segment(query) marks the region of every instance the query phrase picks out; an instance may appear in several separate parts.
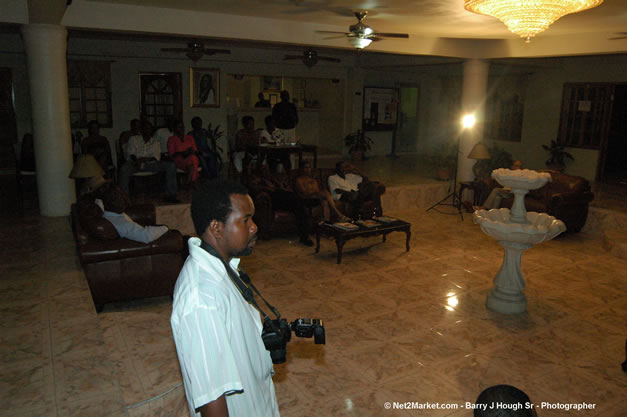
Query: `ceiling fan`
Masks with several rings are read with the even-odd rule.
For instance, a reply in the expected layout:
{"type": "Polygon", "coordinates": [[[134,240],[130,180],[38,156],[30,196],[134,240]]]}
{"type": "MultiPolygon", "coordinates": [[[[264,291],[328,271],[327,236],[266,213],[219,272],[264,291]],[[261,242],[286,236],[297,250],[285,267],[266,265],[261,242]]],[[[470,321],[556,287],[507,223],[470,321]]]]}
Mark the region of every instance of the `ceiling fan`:
{"type": "Polygon", "coordinates": [[[362,49],[368,46],[373,41],[379,41],[385,38],[408,38],[409,34],[376,32],[371,27],[363,23],[363,20],[367,17],[368,13],[367,11],[363,11],[359,12],[354,12],[355,17],[357,18],[358,22],[349,27],[349,32],[321,31],[317,31],[317,33],[340,34],[347,37],[350,43],[357,49],[362,49]]]}
{"type": "Polygon", "coordinates": [[[310,68],[314,66],[319,60],[331,62],[341,62],[341,60],[337,58],[325,57],[319,56],[317,52],[311,48],[307,48],[303,53],[303,55],[285,55],[284,60],[298,59],[302,60],[303,64],[310,68]]]}
{"type": "Polygon", "coordinates": [[[185,52],[186,56],[191,60],[195,62],[202,58],[204,55],[225,54],[230,54],[230,50],[205,48],[203,43],[202,43],[195,40],[188,42],[188,48],[161,48],[161,51],[170,52],[185,52]]]}
{"type": "Polygon", "coordinates": [[[627,32],[618,32],[616,33],[623,36],[621,36],[609,38],[609,40],[614,40],[627,39],[627,32]]]}

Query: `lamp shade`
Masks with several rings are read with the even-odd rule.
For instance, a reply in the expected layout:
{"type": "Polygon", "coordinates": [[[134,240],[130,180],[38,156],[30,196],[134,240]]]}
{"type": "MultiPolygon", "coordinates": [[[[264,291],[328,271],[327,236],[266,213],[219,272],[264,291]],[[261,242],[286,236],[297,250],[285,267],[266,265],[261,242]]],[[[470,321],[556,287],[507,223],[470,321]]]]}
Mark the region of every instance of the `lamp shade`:
{"type": "Polygon", "coordinates": [[[93,155],[89,154],[82,154],[77,157],[73,167],[69,175],[69,178],[88,178],[92,177],[101,176],[104,174],[104,171],[93,155]]]}
{"type": "Polygon", "coordinates": [[[471,151],[468,155],[467,158],[471,159],[480,160],[490,159],[491,157],[487,148],[483,143],[479,142],[479,143],[475,144],[471,151]]]}

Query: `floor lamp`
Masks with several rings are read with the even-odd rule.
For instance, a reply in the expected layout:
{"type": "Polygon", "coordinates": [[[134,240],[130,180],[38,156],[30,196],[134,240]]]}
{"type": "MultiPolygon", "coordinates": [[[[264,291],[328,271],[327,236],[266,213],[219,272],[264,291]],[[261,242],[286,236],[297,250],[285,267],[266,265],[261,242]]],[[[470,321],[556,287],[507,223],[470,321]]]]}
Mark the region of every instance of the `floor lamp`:
{"type": "MultiPolygon", "coordinates": [[[[426,212],[439,206],[450,206],[455,207],[462,221],[463,221],[462,204],[457,191],[457,176],[459,161],[459,149],[461,137],[461,132],[457,135],[456,142],[456,150],[455,154],[456,158],[456,162],[453,179],[454,178],[452,190],[448,195],[428,208],[427,208],[426,212]],[[452,197],[452,201],[448,204],[447,200],[452,197]]],[[[476,121],[474,115],[467,115],[462,118],[462,125],[463,129],[473,127],[476,121]]],[[[456,214],[454,213],[448,213],[435,210],[443,214],[456,214]]]]}

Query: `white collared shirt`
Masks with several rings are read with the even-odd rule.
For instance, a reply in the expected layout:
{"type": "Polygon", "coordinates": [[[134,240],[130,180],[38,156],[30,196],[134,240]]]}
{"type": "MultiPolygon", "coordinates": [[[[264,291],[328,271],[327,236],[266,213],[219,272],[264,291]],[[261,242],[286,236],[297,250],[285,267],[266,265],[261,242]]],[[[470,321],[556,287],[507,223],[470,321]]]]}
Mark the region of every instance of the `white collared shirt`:
{"type": "MultiPolygon", "coordinates": [[[[280,417],[272,376],[274,372],[270,356],[261,339],[262,327],[259,313],[252,305],[248,304],[230,279],[222,262],[200,247],[200,238],[189,238],[189,255],[180,273],[175,287],[171,324],[191,416],[200,416],[198,409],[225,394],[230,417],[280,417]]],[[[239,259],[232,259],[230,264],[235,271],[239,263],[239,259]]]]}
{"type": "Polygon", "coordinates": [[[125,156],[128,161],[130,155],[134,155],[138,158],[155,158],[156,160],[160,160],[160,155],[161,155],[159,142],[155,138],[151,138],[148,142],[145,142],[142,135],[137,135],[130,137],[128,142],[125,156]]]}
{"type": "Polygon", "coordinates": [[[336,174],[328,177],[328,184],[329,190],[331,195],[334,200],[338,200],[341,198],[341,194],[338,193],[334,190],[339,189],[347,191],[358,191],[358,185],[362,182],[363,178],[358,175],[350,173],[346,173],[344,178],[343,178],[336,174]]]}

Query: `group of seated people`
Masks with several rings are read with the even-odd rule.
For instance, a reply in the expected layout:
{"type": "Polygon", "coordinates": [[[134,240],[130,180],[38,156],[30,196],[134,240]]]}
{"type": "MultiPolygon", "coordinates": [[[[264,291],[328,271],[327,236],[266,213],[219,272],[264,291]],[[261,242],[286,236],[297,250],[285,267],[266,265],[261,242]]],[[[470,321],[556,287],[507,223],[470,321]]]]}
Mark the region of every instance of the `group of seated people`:
{"type": "Polygon", "coordinates": [[[269,175],[269,169],[264,169],[256,176],[251,177],[249,184],[254,187],[261,186],[269,193],[272,201],[272,206],[277,209],[289,211],[295,215],[300,242],[307,246],[312,246],[313,242],[309,238],[310,232],[309,228],[308,209],[320,205],[322,209],[322,220],[328,222],[335,220],[346,221],[351,220],[337,208],[336,201],[343,201],[350,205],[352,213],[359,213],[362,204],[366,201],[375,198],[376,186],[365,177],[359,173],[355,167],[344,161],[339,161],[336,165],[334,175],[329,176],[328,181],[329,191],[321,186],[317,179],[312,176],[312,164],[308,161],[304,161],[298,176],[294,179],[294,183],[290,184],[286,177],[269,175]]]}
{"type": "MultiPolygon", "coordinates": [[[[202,127],[202,118],[194,117],[191,122],[193,129],[186,134],[184,124],[181,120],[169,119],[166,126],[156,130],[149,120],[132,119],[130,123],[130,129],[121,133],[119,140],[118,157],[119,183],[122,190],[128,194],[130,179],[135,172],[165,172],[165,180],[166,202],[178,202],[176,197],[178,192],[177,169],[184,173],[183,185],[194,186],[201,173],[210,179],[218,177],[218,163],[219,157],[210,143],[207,129],[202,127]]],[[[114,171],[109,140],[100,134],[100,127],[97,121],[91,121],[88,126],[88,135],[81,143],[81,149],[84,154],[92,154],[104,170],[106,178],[112,179],[114,171]]]]}
{"type": "MultiPolygon", "coordinates": [[[[243,127],[236,133],[235,144],[235,148],[233,154],[233,161],[236,171],[241,174],[246,166],[253,160],[254,155],[247,152],[248,145],[269,144],[280,144],[285,141],[286,136],[282,130],[277,128],[275,121],[271,114],[264,118],[265,128],[261,129],[256,129],[254,117],[247,115],[242,118],[241,122],[243,127]]],[[[285,171],[291,169],[291,161],[287,155],[283,154],[279,157],[273,157],[271,154],[263,164],[269,164],[271,170],[275,172],[279,163],[282,164],[285,171]]]]}

